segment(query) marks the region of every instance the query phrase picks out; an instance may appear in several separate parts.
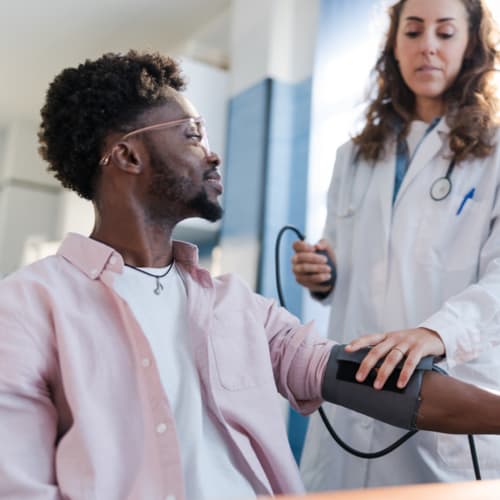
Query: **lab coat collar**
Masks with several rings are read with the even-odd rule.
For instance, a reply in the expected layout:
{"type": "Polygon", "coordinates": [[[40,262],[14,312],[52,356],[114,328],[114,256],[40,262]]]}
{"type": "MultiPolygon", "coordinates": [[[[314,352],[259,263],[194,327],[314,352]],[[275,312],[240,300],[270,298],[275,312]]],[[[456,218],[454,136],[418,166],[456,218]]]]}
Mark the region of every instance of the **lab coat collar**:
{"type": "MultiPolygon", "coordinates": [[[[412,160],[404,177],[398,194],[394,203],[395,208],[403,196],[408,187],[423,169],[440,154],[447,145],[445,141],[448,136],[449,127],[444,116],[429,134],[425,137],[412,160]]],[[[395,158],[393,155],[394,169],[395,167],[395,158]]],[[[443,159],[449,162],[449,159],[443,159]]],[[[441,154],[441,157],[445,156],[441,154]]]]}

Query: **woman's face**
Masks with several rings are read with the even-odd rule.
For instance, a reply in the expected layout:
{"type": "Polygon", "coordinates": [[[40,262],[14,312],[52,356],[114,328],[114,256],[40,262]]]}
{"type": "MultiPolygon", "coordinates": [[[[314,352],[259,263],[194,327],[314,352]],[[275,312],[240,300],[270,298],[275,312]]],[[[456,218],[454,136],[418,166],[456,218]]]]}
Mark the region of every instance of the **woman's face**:
{"type": "Polygon", "coordinates": [[[432,118],[443,113],[443,94],[452,84],[460,71],[468,43],[468,21],[466,9],[461,0],[407,0],[402,9],[396,37],[394,53],[404,80],[416,96],[416,115],[423,119],[432,118]]]}

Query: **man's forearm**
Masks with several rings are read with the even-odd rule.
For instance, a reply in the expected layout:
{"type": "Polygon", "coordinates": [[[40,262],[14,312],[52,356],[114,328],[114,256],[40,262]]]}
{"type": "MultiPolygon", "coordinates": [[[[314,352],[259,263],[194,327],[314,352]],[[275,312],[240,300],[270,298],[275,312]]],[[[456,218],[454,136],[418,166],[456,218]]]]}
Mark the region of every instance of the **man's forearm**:
{"type": "Polygon", "coordinates": [[[491,393],[451,377],[432,371],[432,357],[422,359],[417,370],[403,391],[396,389],[394,379],[381,390],[375,390],[369,380],[359,384],[355,378],[356,371],[365,352],[346,353],[341,345],[335,345],[332,350],[325,369],[322,387],[322,395],[325,400],[364,414],[395,426],[411,430],[419,429],[454,434],[500,434],[500,396],[491,393]]]}
{"type": "Polygon", "coordinates": [[[500,397],[477,387],[460,381],[456,379],[433,372],[426,372],[423,378],[420,395],[421,401],[416,420],[416,427],[421,430],[428,430],[440,432],[462,434],[500,434],[500,397]]]}

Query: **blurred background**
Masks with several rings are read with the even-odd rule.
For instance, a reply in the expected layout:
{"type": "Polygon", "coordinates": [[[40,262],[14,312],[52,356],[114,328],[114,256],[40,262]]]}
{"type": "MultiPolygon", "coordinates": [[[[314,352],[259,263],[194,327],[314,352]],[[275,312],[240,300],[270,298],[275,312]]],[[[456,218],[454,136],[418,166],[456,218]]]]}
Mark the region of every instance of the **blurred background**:
{"type": "MultiPolygon", "coordinates": [[[[175,236],[199,244],[202,264],[216,274],[236,270],[254,289],[268,296],[276,297],[274,247],[277,233],[284,224],[294,224],[312,241],[319,239],[326,214],[325,199],[337,148],[359,125],[370,74],[385,28],[388,0],[49,0],[20,0],[16,2],[3,0],[0,21],[0,58],[2,65],[0,84],[0,278],[34,260],[54,252],[68,230],[88,234],[92,229],[93,212],[91,204],[66,191],[46,172],[46,166],[37,153],[39,114],[49,82],[63,69],[111,51],[155,50],[179,59],[189,82],[187,94],[205,118],[211,145],[223,159],[225,217],[221,223],[211,224],[195,219],[182,223],[175,236]]],[[[281,274],[288,308],[304,320],[315,319],[323,332],[326,325],[326,309],[313,302],[296,285],[289,269],[290,246],[295,237],[292,233],[283,240],[281,274]]],[[[292,412],[289,417],[290,441],[298,459],[306,421],[292,412]]],[[[487,0],[495,16],[500,18],[500,0],[487,0]]]]}

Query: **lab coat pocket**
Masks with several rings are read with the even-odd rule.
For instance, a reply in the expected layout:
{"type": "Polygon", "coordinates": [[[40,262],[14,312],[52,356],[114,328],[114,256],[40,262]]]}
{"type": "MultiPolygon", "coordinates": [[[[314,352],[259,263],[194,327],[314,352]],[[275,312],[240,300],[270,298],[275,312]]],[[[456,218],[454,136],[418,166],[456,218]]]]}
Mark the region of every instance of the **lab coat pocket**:
{"type": "Polygon", "coordinates": [[[238,310],[215,319],[213,334],[209,337],[213,350],[218,377],[221,384],[225,389],[236,391],[259,386],[273,381],[268,341],[262,324],[257,323],[248,311],[238,310]]]}
{"type": "Polygon", "coordinates": [[[428,200],[424,207],[420,220],[416,242],[416,255],[417,261],[426,267],[435,266],[448,271],[463,271],[475,269],[478,265],[480,250],[488,234],[489,223],[487,217],[489,212],[486,208],[484,201],[469,199],[464,203],[464,196],[457,194],[451,194],[444,200],[440,201],[428,200]]]}

